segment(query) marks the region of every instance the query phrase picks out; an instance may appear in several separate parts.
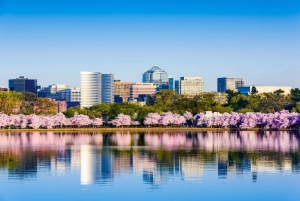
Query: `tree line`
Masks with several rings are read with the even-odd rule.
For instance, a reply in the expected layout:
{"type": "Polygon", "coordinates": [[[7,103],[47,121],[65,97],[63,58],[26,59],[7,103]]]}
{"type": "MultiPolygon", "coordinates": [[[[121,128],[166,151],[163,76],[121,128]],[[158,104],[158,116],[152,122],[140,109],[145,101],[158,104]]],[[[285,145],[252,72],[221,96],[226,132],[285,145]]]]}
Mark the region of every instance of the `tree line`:
{"type": "Polygon", "coordinates": [[[133,120],[136,115],[141,124],[149,113],[157,113],[161,114],[165,112],[170,112],[182,115],[187,111],[191,112],[193,115],[208,111],[223,113],[229,113],[233,112],[242,113],[252,112],[273,113],[285,110],[292,112],[296,112],[300,113],[300,92],[299,87],[291,90],[290,95],[285,95],[283,90],[278,90],[271,93],[265,93],[259,94],[256,92],[246,96],[240,93],[229,90],[226,91],[226,100],[223,104],[218,98],[219,97],[217,92],[209,92],[197,95],[191,98],[191,97],[184,95],[179,95],[171,90],[163,90],[148,98],[146,106],[141,106],[136,103],[113,103],[109,104],[105,103],[97,104],[89,108],[73,107],[68,109],[64,114],[68,117],[72,117],[76,114],[82,114],[87,115],[92,118],[101,117],[106,121],[114,119],[119,114],[130,115],[133,120]]]}
{"type": "MultiPolygon", "coordinates": [[[[299,87],[291,90],[290,95],[285,95],[283,90],[274,91],[273,93],[264,93],[260,94],[256,93],[252,93],[247,96],[240,93],[229,90],[226,91],[226,101],[223,102],[218,99],[218,93],[214,92],[210,92],[204,93],[191,97],[184,95],[179,95],[171,90],[163,90],[148,98],[146,106],[141,106],[137,103],[130,103],[126,102],[122,103],[102,103],[94,105],[90,108],[72,107],[65,112],[66,117],[72,117],[76,114],[83,114],[88,116],[91,118],[101,118],[105,121],[110,121],[120,114],[129,115],[133,121],[136,116],[141,124],[149,113],[156,113],[161,114],[165,112],[170,112],[182,115],[187,111],[191,112],[194,115],[205,111],[209,111],[223,113],[229,113],[233,112],[242,113],[250,112],[273,113],[285,110],[292,112],[296,112],[300,113],[300,92],[299,87]]],[[[46,98],[37,98],[35,94],[28,92],[21,93],[12,91],[10,92],[0,92],[0,113],[9,115],[12,114],[23,114],[27,115],[34,114],[39,115],[56,114],[56,104],[46,98]]]]}
{"type": "Polygon", "coordinates": [[[29,92],[19,92],[12,91],[8,92],[0,92],[0,113],[7,114],[7,115],[14,114],[21,114],[28,115],[33,114],[40,115],[55,114],[56,112],[56,104],[47,98],[37,98],[36,94],[29,92]]]}

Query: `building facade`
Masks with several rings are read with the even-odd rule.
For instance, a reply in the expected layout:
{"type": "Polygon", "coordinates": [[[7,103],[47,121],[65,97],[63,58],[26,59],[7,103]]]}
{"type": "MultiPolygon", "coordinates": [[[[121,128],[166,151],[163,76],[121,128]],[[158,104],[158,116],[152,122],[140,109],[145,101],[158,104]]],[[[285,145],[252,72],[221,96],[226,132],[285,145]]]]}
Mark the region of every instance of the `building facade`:
{"type": "Polygon", "coordinates": [[[237,87],[243,87],[244,85],[244,80],[241,78],[230,78],[225,77],[221,78],[218,78],[217,81],[217,91],[220,93],[226,92],[226,90],[231,90],[235,91],[239,88],[237,87]]]}
{"type": "Polygon", "coordinates": [[[101,102],[104,103],[113,103],[114,101],[114,75],[112,74],[102,74],[101,77],[101,102]]]}
{"type": "Polygon", "coordinates": [[[156,89],[157,87],[152,83],[132,83],[130,87],[130,99],[136,99],[141,95],[154,95],[156,93],[156,89]]]}
{"type": "Polygon", "coordinates": [[[62,99],[66,101],[67,102],[80,102],[81,100],[81,92],[80,88],[70,88],[62,90],[61,90],[57,92],[60,100],[61,99],[62,99]]]}
{"type": "Polygon", "coordinates": [[[187,76],[183,77],[180,77],[179,86],[180,93],[178,94],[185,95],[192,95],[192,96],[200,94],[204,92],[204,82],[202,79],[202,77],[196,77],[187,76]]]}
{"type": "Polygon", "coordinates": [[[9,88],[5,87],[0,87],[0,91],[4,92],[8,92],[9,90],[9,88]]]}
{"type": "Polygon", "coordinates": [[[168,80],[169,78],[169,90],[174,90],[174,78],[171,76],[169,76],[168,80]]]}
{"type": "Polygon", "coordinates": [[[35,79],[30,79],[23,77],[25,76],[20,76],[19,78],[13,79],[9,79],[9,87],[10,91],[23,92],[29,92],[33,93],[37,95],[37,80],[35,79]]]}
{"type": "Polygon", "coordinates": [[[114,93],[115,97],[120,97],[122,99],[121,102],[127,102],[129,97],[130,97],[130,90],[131,82],[122,82],[119,80],[115,80],[114,83],[114,93]]]}
{"type": "Polygon", "coordinates": [[[180,94],[180,81],[179,80],[175,80],[175,92],[176,94],[180,94]]]}
{"type": "Polygon", "coordinates": [[[80,73],[81,79],[81,98],[80,105],[83,107],[90,107],[95,104],[101,103],[102,98],[101,95],[101,73],[97,72],[82,72],[80,73]]]}
{"type": "Polygon", "coordinates": [[[145,83],[153,83],[156,87],[156,91],[160,91],[164,89],[169,89],[169,78],[167,72],[166,72],[160,68],[156,66],[154,66],[143,74],[143,77],[142,82],[145,83]]]}
{"type": "Polygon", "coordinates": [[[266,93],[273,93],[275,91],[280,89],[284,91],[284,95],[286,95],[290,94],[292,87],[288,86],[259,86],[250,85],[252,86],[248,86],[240,87],[238,88],[238,92],[239,92],[244,95],[247,96],[251,93],[259,93],[257,94],[266,93]]]}

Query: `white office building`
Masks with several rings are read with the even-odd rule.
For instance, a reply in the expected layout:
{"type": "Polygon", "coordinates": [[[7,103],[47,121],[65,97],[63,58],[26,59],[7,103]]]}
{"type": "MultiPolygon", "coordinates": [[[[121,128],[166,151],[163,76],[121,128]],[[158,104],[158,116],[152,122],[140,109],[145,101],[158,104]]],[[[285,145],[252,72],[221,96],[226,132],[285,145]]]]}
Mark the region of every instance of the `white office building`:
{"type": "Polygon", "coordinates": [[[80,102],[81,100],[81,93],[80,88],[71,88],[67,89],[61,90],[57,92],[59,95],[59,99],[63,99],[67,101],[65,102],[80,102]]]}
{"type": "Polygon", "coordinates": [[[204,92],[204,82],[202,79],[202,77],[198,77],[184,76],[186,77],[181,77],[178,83],[178,86],[176,87],[179,87],[178,91],[179,91],[181,95],[196,95],[200,94],[204,92]]]}
{"type": "Polygon", "coordinates": [[[81,72],[81,98],[80,105],[83,107],[90,107],[95,104],[101,103],[101,73],[97,72],[81,72]]]}

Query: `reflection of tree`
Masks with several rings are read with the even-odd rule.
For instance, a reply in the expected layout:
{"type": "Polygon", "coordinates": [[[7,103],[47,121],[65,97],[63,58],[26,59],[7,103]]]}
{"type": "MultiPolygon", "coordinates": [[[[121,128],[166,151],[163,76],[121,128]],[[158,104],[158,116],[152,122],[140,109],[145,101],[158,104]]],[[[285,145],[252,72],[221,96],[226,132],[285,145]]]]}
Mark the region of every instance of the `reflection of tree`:
{"type": "Polygon", "coordinates": [[[123,133],[113,133],[101,134],[91,133],[87,134],[47,133],[36,133],[21,133],[9,135],[0,134],[0,146],[7,148],[0,149],[0,169],[7,169],[11,178],[22,179],[36,177],[38,167],[46,167],[44,171],[65,171],[73,164],[78,166],[83,165],[85,159],[89,159],[86,171],[90,183],[112,182],[115,176],[124,171],[133,171],[141,174],[145,182],[154,185],[160,185],[166,182],[176,175],[188,180],[201,177],[205,172],[205,167],[217,168],[220,177],[227,178],[227,175],[241,175],[247,172],[252,172],[253,181],[259,180],[259,172],[289,171],[300,170],[300,164],[299,135],[285,132],[270,132],[266,133],[246,132],[234,133],[224,132],[218,133],[208,132],[204,133],[190,132],[157,134],[141,133],[137,134],[123,133]],[[81,147],[89,147],[85,151],[81,147]],[[57,148],[53,149],[54,144],[57,148]]]}

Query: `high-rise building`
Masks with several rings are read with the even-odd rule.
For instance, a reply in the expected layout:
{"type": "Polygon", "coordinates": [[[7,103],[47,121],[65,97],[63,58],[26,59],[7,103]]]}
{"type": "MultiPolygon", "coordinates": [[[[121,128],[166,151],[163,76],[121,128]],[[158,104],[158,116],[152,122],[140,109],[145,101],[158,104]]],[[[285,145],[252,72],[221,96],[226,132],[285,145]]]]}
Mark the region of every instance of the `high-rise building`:
{"type": "Polygon", "coordinates": [[[156,66],[154,66],[143,74],[143,77],[142,82],[145,83],[153,83],[156,87],[157,88],[156,91],[160,91],[163,89],[169,89],[169,80],[167,72],[166,72],[158,67],[156,66]]]}
{"type": "Polygon", "coordinates": [[[177,85],[179,86],[177,86],[179,89],[179,94],[184,95],[197,95],[204,92],[204,82],[202,79],[202,77],[190,77],[184,76],[186,77],[180,77],[180,79],[177,85]]]}
{"type": "Polygon", "coordinates": [[[36,94],[37,94],[37,80],[35,79],[30,79],[23,77],[25,76],[20,76],[19,78],[13,79],[9,79],[9,88],[11,91],[22,92],[30,92],[36,94]]]}
{"type": "Polygon", "coordinates": [[[238,87],[243,87],[244,85],[244,80],[241,78],[230,78],[225,77],[221,78],[218,78],[217,81],[218,81],[217,86],[217,91],[221,93],[226,92],[226,90],[232,90],[234,91],[238,89],[238,87]]]}
{"type": "Polygon", "coordinates": [[[122,100],[122,102],[127,102],[129,97],[130,97],[130,88],[131,82],[122,82],[119,80],[115,80],[114,83],[114,95],[120,97],[122,100]]]}
{"type": "Polygon", "coordinates": [[[175,90],[176,94],[180,94],[180,81],[179,80],[175,80],[175,90]]]}
{"type": "Polygon", "coordinates": [[[101,100],[102,103],[113,103],[114,101],[114,75],[112,74],[102,74],[101,77],[101,96],[102,97],[101,100]]]}
{"type": "Polygon", "coordinates": [[[139,97],[141,95],[154,95],[156,92],[156,86],[152,83],[132,83],[130,87],[130,99],[135,99],[139,97]]]}
{"type": "Polygon", "coordinates": [[[80,103],[82,107],[90,107],[95,104],[101,103],[101,73],[97,72],[81,72],[81,103],[80,103]]]}
{"type": "Polygon", "coordinates": [[[169,90],[174,90],[174,78],[171,76],[168,77],[169,81],[169,90]]]}

